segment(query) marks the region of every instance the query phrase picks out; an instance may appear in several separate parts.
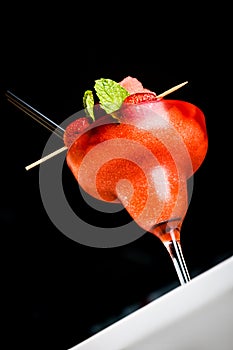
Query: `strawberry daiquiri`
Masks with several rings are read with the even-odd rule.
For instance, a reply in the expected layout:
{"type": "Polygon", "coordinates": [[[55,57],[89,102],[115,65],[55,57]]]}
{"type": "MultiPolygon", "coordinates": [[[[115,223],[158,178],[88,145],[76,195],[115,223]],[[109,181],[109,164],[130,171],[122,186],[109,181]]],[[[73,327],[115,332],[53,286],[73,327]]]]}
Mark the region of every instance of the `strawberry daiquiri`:
{"type": "Polygon", "coordinates": [[[119,83],[106,79],[96,80],[94,88],[98,99],[98,103],[94,103],[94,93],[90,90],[86,91],[83,98],[86,115],[72,123],[66,129],[64,135],[64,142],[68,149],[66,158],[68,166],[81,187],[90,195],[100,200],[115,203],[121,203],[139,226],[144,230],[150,232],[161,239],[169,251],[173,256],[174,240],[179,245],[181,228],[188,206],[187,180],[195,173],[202,163],[207,153],[208,141],[204,114],[199,108],[188,102],[159,98],[154,92],[144,88],[136,78],[127,77],[119,83]]]}

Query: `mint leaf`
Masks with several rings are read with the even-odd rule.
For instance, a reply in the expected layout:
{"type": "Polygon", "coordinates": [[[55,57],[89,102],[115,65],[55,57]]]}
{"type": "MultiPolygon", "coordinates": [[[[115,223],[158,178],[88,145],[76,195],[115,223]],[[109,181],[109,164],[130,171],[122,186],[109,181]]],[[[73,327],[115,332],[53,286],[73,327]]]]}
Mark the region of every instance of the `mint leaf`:
{"type": "Polygon", "coordinates": [[[93,121],[95,120],[94,111],[94,99],[93,94],[91,90],[86,90],[83,97],[83,104],[86,111],[89,117],[90,116],[93,120],[93,121]]]}
{"type": "Polygon", "coordinates": [[[129,95],[128,91],[124,88],[118,83],[110,79],[106,79],[102,78],[95,81],[95,83],[94,88],[99,99],[100,104],[102,108],[106,111],[107,114],[110,114],[118,110],[121,106],[125,98],[129,95]]]}

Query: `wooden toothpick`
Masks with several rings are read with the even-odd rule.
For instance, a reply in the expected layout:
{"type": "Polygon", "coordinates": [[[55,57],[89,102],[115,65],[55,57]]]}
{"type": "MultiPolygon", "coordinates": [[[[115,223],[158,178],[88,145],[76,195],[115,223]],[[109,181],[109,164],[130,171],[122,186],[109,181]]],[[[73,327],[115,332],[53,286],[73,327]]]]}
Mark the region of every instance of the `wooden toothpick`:
{"type": "Polygon", "coordinates": [[[188,83],[188,81],[186,81],[173,87],[158,95],[158,96],[156,97],[161,98],[179,89],[188,83]]]}
{"type": "Polygon", "coordinates": [[[57,150],[36,161],[29,165],[24,168],[27,170],[28,170],[40,164],[53,157],[66,150],[67,150],[67,147],[66,146],[62,146],[64,147],[60,148],[57,150]]]}

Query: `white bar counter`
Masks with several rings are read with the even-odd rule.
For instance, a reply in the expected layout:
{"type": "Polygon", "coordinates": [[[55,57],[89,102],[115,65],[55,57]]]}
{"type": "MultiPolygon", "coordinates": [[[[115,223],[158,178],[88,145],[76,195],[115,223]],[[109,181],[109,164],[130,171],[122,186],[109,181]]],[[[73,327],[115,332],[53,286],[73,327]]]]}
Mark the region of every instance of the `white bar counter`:
{"type": "Polygon", "coordinates": [[[68,350],[233,350],[233,256],[223,261],[212,268],[192,279],[188,284],[178,287],[158,298],[136,311],[135,311],[68,350]]]}

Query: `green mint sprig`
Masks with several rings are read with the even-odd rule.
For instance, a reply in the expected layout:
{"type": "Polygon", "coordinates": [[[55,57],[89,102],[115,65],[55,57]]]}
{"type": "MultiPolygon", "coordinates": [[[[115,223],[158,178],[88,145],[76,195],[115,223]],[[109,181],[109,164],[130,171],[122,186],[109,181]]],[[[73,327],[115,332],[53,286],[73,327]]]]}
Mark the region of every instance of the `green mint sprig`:
{"type": "Polygon", "coordinates": [[[83,97],[83,105],[86,111],[87,115],[91,117],[93,121],[95,120],[94,111],[94,98],[93,94],[91,90],[86,90],[83,97]]]}
{"type": "MultiPolygon", "coordinates": [[[[121,106],[125,98],[130,95],[129,92],[118,83],[110,79],[100,78],[102,79],[95,80],[94,90],[99,100],[100,107],[105,110],[106,114],[111,114],[114,118],[114,112],[118,110],[121,106]]],[[[95,121],[94,112],[94,96],[91,90],[87,90],[84,94],[83,103],[87,113],[95,121]]]]}

